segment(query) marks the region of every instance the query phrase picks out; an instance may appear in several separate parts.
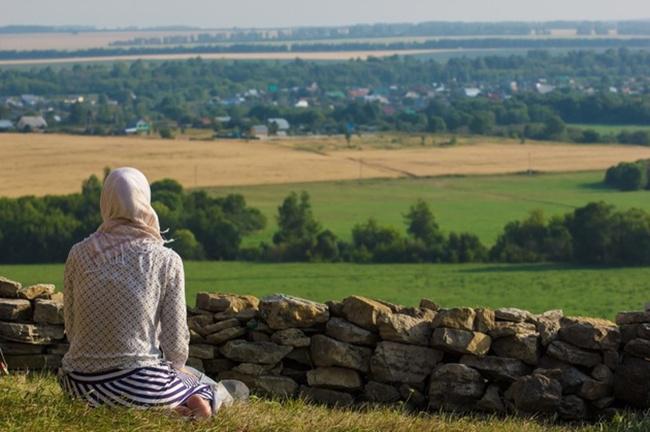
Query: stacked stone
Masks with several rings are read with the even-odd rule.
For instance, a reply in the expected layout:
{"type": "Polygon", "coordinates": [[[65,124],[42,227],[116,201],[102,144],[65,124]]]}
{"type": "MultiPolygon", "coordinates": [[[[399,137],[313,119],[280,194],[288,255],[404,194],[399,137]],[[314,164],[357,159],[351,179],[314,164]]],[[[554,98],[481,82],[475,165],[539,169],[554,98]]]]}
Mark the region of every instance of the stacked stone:
{"type": "Polygon", "coordinates": [[[63,319],[63,293],[55,293],[55,285],[47,284],[40,284],[24,287],[18,282],[0,277],[0,346],[10,369],[34,370],[53,369],[60,367],[62,357],[68,349],[64,334],[63,319]]]}
{"type": "Polygon", "coordinates": [[[650,408],[650,304],[647,304],[645,312],[626,312],[618,314],[616,321],[620,328],[623,347],[622,362],[615,372],[615,395],[617,399],[625,402],[634,407],[643,408],[650,408]]]}

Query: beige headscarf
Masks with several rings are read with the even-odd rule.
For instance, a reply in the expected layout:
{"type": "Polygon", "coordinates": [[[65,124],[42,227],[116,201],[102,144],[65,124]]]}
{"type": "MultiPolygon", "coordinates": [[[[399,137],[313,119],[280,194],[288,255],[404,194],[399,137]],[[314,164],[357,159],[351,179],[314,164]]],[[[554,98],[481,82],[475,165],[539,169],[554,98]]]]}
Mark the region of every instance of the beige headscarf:
{"type": "Polygon", "coordinates": [[[102,190],[100,202],[100,207],[103,223],[90,238],[97,258],[109,259],[114,258],[120,254],[126,244],[138,240],[147,240],[157,243],[165,243],[161,235],[158,216],[151,205],[151,192],[149,184],[143,173],[133,168],[126,167],[112,170],[105,180],[102,190]]]}

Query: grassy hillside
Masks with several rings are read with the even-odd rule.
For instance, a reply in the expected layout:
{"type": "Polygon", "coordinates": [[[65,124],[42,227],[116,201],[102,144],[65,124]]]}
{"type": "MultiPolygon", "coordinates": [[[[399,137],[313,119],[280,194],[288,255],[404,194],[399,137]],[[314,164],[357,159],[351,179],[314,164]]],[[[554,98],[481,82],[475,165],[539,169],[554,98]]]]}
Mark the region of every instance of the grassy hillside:
{"type": "Polygon", "coordinates": [[[275,228],[275,216],[279,205],[288,192],[305,190],[310,193],[316,217],[327,227],[343,238],[349,238],[352,227],[372,216],[383,224],[389,224],[403,230],[403,215],[418,198],[424,199],[430,204],[443,231],[469,231],[479,235],[485,243],[492,244],[503,227],[507,222],[525,217],[531,209],[542,208],[548,215],[563,214],[589,202],[602,200],[623,208],[638,207],[650,210],[650,193],[644,191],[624,193],[602,187],[603,171],[590,172],[535,175],[516,175],[394,179],[311,183],[221,188],[208,189],[213,193],[219,195],[232,192],[243,194],[251,205],[259,208],[267,215],[269,222],[266,230],[245,240],[246,244],[256,244],[262,240],[269,241],[275,228]]]}
{"type": "MultiPolygon", "coordinates": [[[[650,268],[625,268],[597,269],[551,265],[365,265],[343,264],[262,264],[231,262],[187,262],[186,267],[187,301],[193,305],[196,292],[203,291],[231,292],[261,296],[281,292],[320,301],[338,299],[354,294],[370,296],[407,305],[414,305],[425,296],[444,306],[483,306],[498,307],[513,306],[540,312],[550,309],[562,308],[567,314],[596,316],[613,319],[617,312],[625,310],[638,310],[650,299],[647,282],[650,278],[650,268]]],[[[62,287],[63,265],[49,265],[13,266],[1,265],[0,274],[27,284],[39,282],[52,282],[62,287]]]]}
{"type": "Polygon", "coordinates": [[[73,403],[65,398],[52,376],[35,376],[16,375],[0,378],[0,428],[3,432],[34,431],[132,431],[136,430],[158,432],[186,430],[223,432],[236,431],[258,432],[265,431],[321,431],[326,432],[361,431],[368,432],[372,431],[473,432],[516,432],[524,430],[530,432],[590,432],[647,431],[650,426],[648,420],[638,415],[626,414],[617,415],[613,420],[593,425],[551,425],[538,420],[524,418],[462,417],[445,414],[409,414],[405,410],[371,407],[355,411],[312,406],[299,401],[287,401],[283,402],[254,399],[248,404],[241,404],[221,411],[218,416],[206,422],[190,423],[169,413],[127,410],[91,409],[79,403],[73,403]]]}

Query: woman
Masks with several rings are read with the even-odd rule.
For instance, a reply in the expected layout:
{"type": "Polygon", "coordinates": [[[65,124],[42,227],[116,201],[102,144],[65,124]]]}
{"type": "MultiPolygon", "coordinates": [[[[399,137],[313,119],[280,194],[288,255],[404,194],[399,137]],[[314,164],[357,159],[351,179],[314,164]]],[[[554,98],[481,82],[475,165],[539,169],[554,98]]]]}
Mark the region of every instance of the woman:
{"type": "Polygon", "coordinates": [[[120,168],[111,172],[104,182],[100,205],[103,223],[95,233],[72,248],[65,266],[65,325],[70,347],[63,359],[60,381],[63,390],[71,396],[83,399],[92,406],[106,405],[139,408],[171,408],[183,415],[207,418],[222,404],[230,404],[232,399],[224,387],[209,380],[213,385],[203,383],[184,366],[188,357],[189,332],[186,319],[183,264],[180,257],[164,245],[157,215],[151,205],[151,192],[146,177],[134,168],[120,168]]]}

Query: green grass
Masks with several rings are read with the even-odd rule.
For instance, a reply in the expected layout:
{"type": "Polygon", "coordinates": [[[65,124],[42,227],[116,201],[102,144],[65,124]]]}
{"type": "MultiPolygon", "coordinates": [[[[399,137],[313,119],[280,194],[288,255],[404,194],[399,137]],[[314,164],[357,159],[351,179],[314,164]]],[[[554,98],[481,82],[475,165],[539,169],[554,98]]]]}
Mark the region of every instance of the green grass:
{"type": "Polygon", "coordinates": [[[4,432],[33,431],[95,431],[99,432],[130,431],[173,432],[179,431],[258,432],[322,431],[327,432],[417,431],[428,432],[570,432],[640,432],[649,430],[650,422],[640,414],[626,413],[618,414],[610,421],[589,425],[551,424],[540,420],[518,417],[462,416],[434,413],[412,414],[401,408],[367,407],[356,410],[344,409],[332,409],[310,405],[298,400],[280,401],[263,400],[255,398],[248,404],[240,404],[221,410],[217,416],[205,422],[189,422],[168,412],[100,408],[92,409],[78,402],[71,401],[64,397],[54,378],[48,375],[29,376],[20,374],[9,377],[0,377],[0,430],[4,432]]]}
{"type": "MultiPolygon", "coordinates": [[[[186,262],[186,291],[188,304],[194,304],[195,294],[200,291],[229,292],[260,296],[280,292],[320,301],[341,299],[349,295],[363,295],[407,305],[416,305],[424,296],[446,307],[460,306],[519,307],[538,313],[550,309],[563,309],[566,314],[593,316],[613,319],[617,312],[627,310],[640,310],[650,299],[650,268],[592,268],[555,265],[500,265],[482,264],[460,265],[432,265],[420,264],[396,265],[316,264],[264,264],[233,262],[186,262]]],[[[1,265],[0,274],[23,283],[52,282],[61,288],[63,265],[1,265]]]]}
{"type": "Polygon", "coordinates": [[[595,124],[570,124],[567,126],[582,129],[588,129],[593,130],[601,134],[617,134],[623,131],[632,132],[643,130],[650,130],[650,125],[617,125],[595,124]]]}
{"type": "Polygon", "coordinates": [[[650,210],[650,193],[643,191],[626,193],[603,187],[602,182],[604,172],[593,172],[550,174],[530,176],[519,175],[449,177],[406,179],[383,179],[359,181],[349,181],[219,188],[209,189],[213,194],[242,193],[249,204],[260,209],[269,219],[266,229],[245,239],[245,245],[255,245],[264,240],[268,242],[276,229],[275,216],[279,205],[290,192],[305,190],[310,194],[316,218],[340,237],[349,239],[352,227],[372,216],[382,223],[404,230],[404,214],[417,199],[422,198],[430,204],[443,231],[467,231],[477,234],[488,245],[493,244],[507,222],[524,218],[531,209],[541,208],[549,215],[564,214],[593,201],[603,200],[622,208],[638,207],[650,210]]]}

